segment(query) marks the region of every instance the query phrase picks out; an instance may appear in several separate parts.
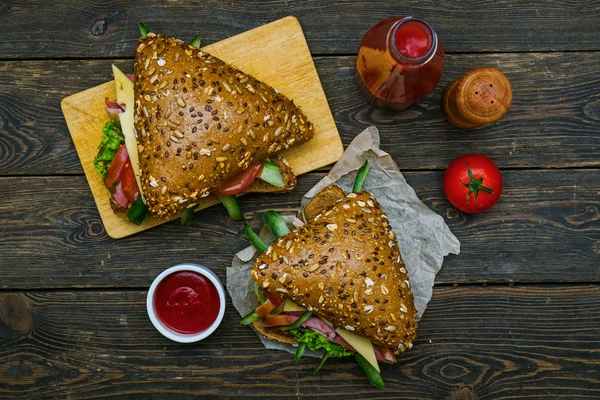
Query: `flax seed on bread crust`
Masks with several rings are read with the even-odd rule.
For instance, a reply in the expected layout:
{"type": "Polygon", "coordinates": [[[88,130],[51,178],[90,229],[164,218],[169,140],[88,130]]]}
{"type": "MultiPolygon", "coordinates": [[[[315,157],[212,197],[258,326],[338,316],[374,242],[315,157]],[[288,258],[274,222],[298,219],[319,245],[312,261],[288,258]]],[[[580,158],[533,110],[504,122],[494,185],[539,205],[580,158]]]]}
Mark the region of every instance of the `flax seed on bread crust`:
{"type": "Polygon", "coordinates": [[[142,189],[151,215],[164,218],[177,214],[256,162],[310,140],[314,134],[314,128],[305,115],[293,102],[275,89],[215,57],[179,40],[151,33],[137,41],[134,67],[135,91],[134,124],[138,139],[142,189]]]}
{"type": "Polygon", "coordinates": [[[416,334],[416,312],[407,274],[394,233],[385,215],[374,195],[366,192],[344,196],[312,218],[303,226],[279,239],[258,258],[250,274],[261,288],[268,290],[307,308],[324,317],[335,325],[370,339],[375,344],[390,348],[397,354],[411,347],[416,334]]]}

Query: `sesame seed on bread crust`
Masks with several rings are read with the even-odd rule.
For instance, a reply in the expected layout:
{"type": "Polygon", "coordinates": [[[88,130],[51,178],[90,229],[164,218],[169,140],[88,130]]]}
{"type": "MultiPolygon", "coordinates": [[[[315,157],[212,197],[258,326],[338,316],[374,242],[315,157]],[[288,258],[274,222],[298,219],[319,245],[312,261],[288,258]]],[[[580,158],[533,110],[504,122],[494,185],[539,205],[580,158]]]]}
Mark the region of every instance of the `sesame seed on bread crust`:
{"type": "Polygon", "coordinates": [[[258,258],[250,274],[261,288],[278,294],[319,314],[337,326],[368,338],[375,344],[390,348],[397,354],[411,347],[416,334],[416,312],[407,274],[394,233],[375,196],[367,192],[348,194],[310,220],[307,224],[279,239],[258,258]]]}
{"type": "Polygon", "coordinates": [[[310,140],[314,134],[314,128],[305,115],[293,102],[275,89],[215,57],[179,40],[163,35],[151,34],[138,40],[134,65],[135,95],[134,124],[137,135],[142,187],[151,215],[164,218],[177,214],[256,162],[310,140]]]}

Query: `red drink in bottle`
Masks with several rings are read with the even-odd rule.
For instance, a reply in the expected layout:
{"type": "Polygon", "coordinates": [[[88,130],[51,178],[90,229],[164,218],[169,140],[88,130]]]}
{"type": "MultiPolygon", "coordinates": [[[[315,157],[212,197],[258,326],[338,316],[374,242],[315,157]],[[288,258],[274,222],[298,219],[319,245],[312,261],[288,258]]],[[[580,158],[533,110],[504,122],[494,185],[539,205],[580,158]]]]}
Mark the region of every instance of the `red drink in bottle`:
{"type": "Polygon", "coordinates": [[[369,102],[380,108],[391,110],[402,110],[432,91],[440,81],[444,66],[445,54],[434,30],[428,23],[421,19],[412,17],[392,17],[382,21],[370,29],[363,38],[358,55],[357,64],[358,80],[361,90],[369,102]]]}

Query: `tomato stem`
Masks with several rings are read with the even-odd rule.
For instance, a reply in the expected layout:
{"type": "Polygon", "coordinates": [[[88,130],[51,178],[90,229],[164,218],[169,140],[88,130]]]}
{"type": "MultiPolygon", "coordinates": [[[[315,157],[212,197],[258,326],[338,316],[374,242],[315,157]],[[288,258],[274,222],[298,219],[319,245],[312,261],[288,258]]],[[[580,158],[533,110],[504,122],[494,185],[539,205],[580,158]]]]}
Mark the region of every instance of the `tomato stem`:
{"type": "Polygon", "coordinates": [[[469,189],[469,191],[466,196],[466,202],[468,202],[471,194],[475,193],[475,198],[477,198],[480,191],[483,191],[489,194],[493,194],[493,190],[483,185],[483,177],[477,178],[476,179],[474,175],[469,164],[467,162],[467,168],[470,180],[467,184],[461,180],[460,181],[463,185],[469,189]]]}

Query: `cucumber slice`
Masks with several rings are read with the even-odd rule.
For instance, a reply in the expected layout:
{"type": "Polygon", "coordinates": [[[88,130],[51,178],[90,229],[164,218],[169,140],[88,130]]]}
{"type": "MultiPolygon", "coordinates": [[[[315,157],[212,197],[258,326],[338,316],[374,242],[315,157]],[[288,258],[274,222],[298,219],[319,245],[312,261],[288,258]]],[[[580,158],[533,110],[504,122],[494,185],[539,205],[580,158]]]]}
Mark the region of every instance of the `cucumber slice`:
{"type": "Polygon", "coordinates": [[[355,356],[357,361],[364,371],[367,377],[372,384],[377,387],[382,389],[386,387],[384,382],[380,374],[361,354],[355,353],[355,356]]]}
{"type": "Polygon", "coordinates": [[[240,324],[244,325],[248,325],[254,322],[259,319],[259,318],[258,314],[254,311],[252,311],[252,312],[243,317],[240,321],[240,324]]]}
{"type": "Polygon", "coordinates": [[[200,48],[201,40],[200,36],[196,36],[190,41],[190,45],[197,48],[200,48]]]}
{"type": "Polygon", "coordinates": [[[369,165],[368,161],[365,161],[365,162],[358,171],[357,176],[356,176],[353,188],[353,192],[356,193],[360,192],[362,189],[362,187],[369,170],[369,165]]]}
{"type": "Polygon", "coordinates": [[[313,371],[313,375],[314,375],[319,371],[326,361],[329,358],[330,354],[329,352],[326,352],[317,366],[313,371]]]}
{"type": "Polygon", "coordinates": [[[264,168],[268,168],[270,169],[279,171],[279,167],[274,163],[269,160],[270,159],[266,159],[264,160],[263,161],[263,166],[264,168]]]}
{"type": "Polygon", "coordinates": [[[282,326],[278,328],[284,331],[286,330],[295,329],[299,327],[304,322],[309,318],[311,317],[312,313],[312,311],[306,311],[292,324],[286,326],[282,326]]]}
{"type": "Polygon", "coordinates": [[[300,360],[300,359],[304,353],[307,346],[308,345],[304,342],[300,342],[302,343],[299,343],[295,356],[296,361],[300,360]]]}
{"type": "Polygon", "coordinates": [[[239,221],[244,220],[244,216],[242,212],[238,202],[236,196],[218,196],[219,200],[220,200],[227,210],[232,220],[239,221]]]}
{"type": "Polygon", "coordinates": [[[182,226],[186,226],[190,224],[192,222],[194,215],[195,205],[194,207],[186,208],[181,215],[180,222],[182,226]]]}
{"type": "Polygon", "coordinates": [[[148,27],[143,23],[142,22],[138,22],[138,24],[140,31],[142,37],[144,37],[148,35],[149,31],[148,27]]]}
{"type": "Polygon", "coordinates": [[[277,239],[289,233],[290,231],[285,222],[278,213],[272,210],[268,210],[263,216],[263,220],[265,224],[277,239]]]}
{"type": "Polygon", "coordinates": [[[267,249],[268,248],[267,246],[261,239],[252,229],[247,223],[244,223],[244,229],[252,245],[260,254],[264,253],[267,249]]]}
{"type": "Polygon", "coordinates": [[[128,208],[127,212],[127,216],[130,221],[131,222],[139,226],[143,221],[147,214],[148,209],[146,204],[142,200],[141,194],[132,205],[128,208]]]}
{"type": "Polygon", "coordinates": [[[268,160],[263,160],[263,168],[259,178],[268,183],[274,186],[282,189],[285,185],[282,174],[281,175],[280,169],[277,165],[273,163],[268,160]]]}

